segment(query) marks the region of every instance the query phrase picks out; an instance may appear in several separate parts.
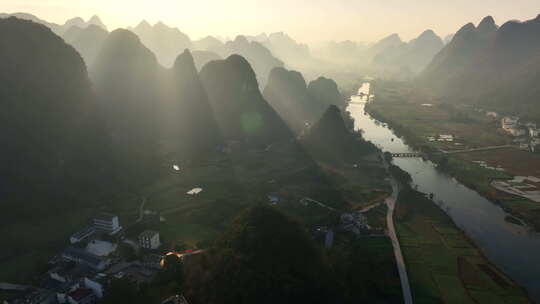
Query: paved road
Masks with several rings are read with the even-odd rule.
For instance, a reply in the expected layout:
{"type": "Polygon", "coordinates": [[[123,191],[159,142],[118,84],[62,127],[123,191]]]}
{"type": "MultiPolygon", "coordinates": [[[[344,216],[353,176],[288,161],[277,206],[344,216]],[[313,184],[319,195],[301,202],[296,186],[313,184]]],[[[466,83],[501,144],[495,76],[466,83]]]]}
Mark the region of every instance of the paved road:
{"type": "Polygon", "coordinates": [[[413,302],[406,267],[397,235],[395,230],[393,218],[396,202],[398,191],[398,187],[396,181],[392,178],[392,186],[393,192],[391,196],[386,199],[386,203],[388,207],[387,219],[387,223],[388,231],[394,249],[394,253],[400,277],[403,295],[405,304],[412,304],[413,302]]]}
{"type": "Polygon", "coordinates": [[[512,148],[516,148],[516,146],[512,145],[504,145],[500,146],[492,146],[477,148],[463,150],[447,151],[441,149],[441,153],[442,152],[446,154],[451,154],[464,153],[480,151],[496,150],[497,149],[512,148]]]}
{"type": "Polygon", "coordinates": [[[374,204],[367,206],[359,210],[358,212],[363,213],[365,213],[373,209],[378,207],[384,203],[384,202],[380,201],[382,202],[378,202],[374,204]]]}
{"type": "Polygon", "coordinates": [[[139,216],[136,222],[141,222],[144,216],[144,207],[147,201],[147,197],[143,197],[142,200],[141,205],[139,207],[139,216]]]}
{"type": "Polygon", "coordinates": [[[0,282],[0,290],[8,290],[23,291],[30,288],[34,288],[33,287],[24,285],[13,284],[9,283],[0,282]]]}
{"type": "MultiPolygon", "coordinates": [[[[386,203],[388,207],[387,218],[387,227],[389,236],[392,242],[392,244],[400,278],[403,296],[405,304],[412,304],[413,302],[412,295],[409,282],[405,263],[395,228],[393,218],[394,213],[396,204],[397,197],[399,192],[399,188],[397,183],[395,179],[390,175],[391,180],[392,190],[392,195],[387,198],[386,203]]],[[[388,170],[388,165],[383,156],[383,161],[384,165],[388,170]]]]}
{"type": "Polygon", "coordinates": [[[306,197],[301,200],[305,200],[305,201],[314,203],[320,206],[321,207],[325,208],[332,211],[336,211],[337,210],[324,204],[320,202],[310,198],[309,198],[306,197]]]}

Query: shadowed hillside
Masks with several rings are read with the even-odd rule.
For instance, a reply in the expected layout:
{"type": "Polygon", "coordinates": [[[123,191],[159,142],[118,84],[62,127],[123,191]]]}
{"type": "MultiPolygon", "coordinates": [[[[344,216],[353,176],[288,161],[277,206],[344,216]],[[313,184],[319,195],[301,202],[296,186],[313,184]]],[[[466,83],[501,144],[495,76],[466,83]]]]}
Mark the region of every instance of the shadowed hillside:
{"type": "Polygon", "coordinates": [[[221,142],[218,128],[206,93],[199,77],[192,54],[187,50],[177,58],[173,68],[166,73],[167,81],[169,86],[160,106],[159,122],[161,127],[160,133],[162,153],[178,153],[185,156],[190,156],[207,151],[214,150],[221,142]]]}
{"type": "Polygon", "coordinates": [[[108,142],[97,107],[83,60],[75,50],[49,29],[39,24],[14,18],[0,20],[0,35],[2,39],[0,50],[0,100],[3,106],[0,121],[1,126],[0,136],[3,143],[1,168],[3,180],[0,186],[0,198],[4,205],[9,197],[12,203],[29,200],[20,206],[30,207],[32,201],[41,202],[31,211],[39,215],[40,208],[66,208],[65,199],[72,199],[75,204],[80,193],[93,193],[104,183],[110,182],[104,176],[111,176],[106,169],[108,165],[108,142]]]}
{"type": "Polygon", "coordinates": [[[295,132],[299,133],[309,125],[313,123],[320,118],[329,105],[335,105],[341,106],[345,103],[338,90],[337,84],[333,80],[321,77],[311,82],[307,85],[305,80],[301,73],[294,71],[289,71],[283,68],[276,68],[271,71],[268,83],[264,91],[264,97],[295,132]]]}
{"type": "Polygon", "coordinates": [[[158,129],[156,119],[156,113],[159,97],[157,83],[159,68],[157,61],[153,53],[144,46],[136,35],[126,30],[117,30],[112,32],[104,43],[103,48],[97,58],[91,74],[101,110],[105,113],[107,127],[113,141],[115,158],[124,177],[135,182],[141,182],[151,174],[152,170],[156,170],[156,152],[158,129]]]}
{"type": "Polygon", "coordinates": [[[370,143],[365,141],[362,137],[360,133],[352,132],[347,127],[345,123],[341,112],[337,106],[331,105],[316,124],[310,129],[307,135],[303,140],[306,148],[315,158],[330,162],[336,162],[341,163],[354,162],[360,157],[369,153],[376,152],[376,148],[370,143]]]}
{"type": "Polygon", "coordinates": [[[281,119],[263,98],[259,90],[259,86],[254,72],[246,59],[237,55],[233,55],[224,60],[214,61],[207,64],[200,72],[201,79],[207,92],[221,131],[226,139],[246,141],[255,144],[271,144],[272,142],[291,139],[292,134],[281,119]]]}

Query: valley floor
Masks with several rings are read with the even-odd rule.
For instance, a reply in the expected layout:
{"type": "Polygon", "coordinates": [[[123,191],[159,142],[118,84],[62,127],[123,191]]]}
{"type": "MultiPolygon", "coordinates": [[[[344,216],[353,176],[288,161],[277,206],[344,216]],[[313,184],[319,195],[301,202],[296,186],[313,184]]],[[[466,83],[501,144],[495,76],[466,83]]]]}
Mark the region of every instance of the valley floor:
{"type": "Polygon", "coordinates": [[[483,303],[487,304],[498,303],[530,303],[525,292],[504,274],[497,270],[454,224],[448,216],[432,201],[423,194],[410,189],[401,191],[397,202],[396,219],[396,225],[407,265],[410,282],[415,303],[483,303]]]}
{"type": "Polygon", "coordinates": [[[339,164],[321,163],[307,157],[306,153],[289,143],[283,143],[263,151],[245,149],[240,146],[229,153],[217,152],[194,159],[182,161],[170,156],[162,165],[160,177],[152,183],[131,193],[119,193],[87,208],[80,208],[76,212],[58,211],[55,216],[38,217],[33,223],[18,221],[2,227],[0,232],[6,234],[11,229],[17,229],[23,237],[10,239],[4,242],[5,248],[18,249],[6,252],[0,262],[0,281],[36,283],[45,275],[48,260],[64,248],[70,235],[84,227],[96,213],[105,211],[119,216],[126,238],[137,242],[137,236],[143,231],[148,229],[159,231],[163,244],[162,251],[166,252],[179,247],[190,248],[207,248],[229,225],[232,219],[244,209],[259,204],[268,204],[299,220],[310,233],[324,246],[325,242],[316,231],[320,228],[336,230],[335,240],[327,252],[331,263],[349,284],[355,283],[374,287],[364,289],[362,295],[395,303],[401,303],[401,289],[390,242],[384,234],[386,209],[381,203],[391,192],[386,173],[378,157],[359,158],[356,164],[339,164]],[[378,236],[370,236],[371,232],[367,231],[357,235],[340,229],[340,218],[341,214],[358,212],[363,209],[368,225],[378,236]],[[362,274],[353,274],[354,269],[366,270],[368,266],[379,271],[367,271],[362,274]],[[186,193],[195,188],[202,188],[201,192],[192,196],[186,193]],[[155,214],[159,220],[150,220],[155,214]],[[344,258],[355,255],[354,259],[344,258]]]}
{"type": "MultiPolygon", "coordinates": [[[[522,197],[500,191],[491,185],[493,181],[507,181],[517,177],[540,177],[540,154],[521,150],[512,142],[512,138],[500,130],[500,121],[492,119],[468,106],[450,106],[435,104],[426,104],[422,97],[417,98],[409,92],[400,87],[375,86],[377,100],[366,107],[372,116],[390,125],[395,132],[406,140],[408,144],[427,153],[430,159],[439,164],[439,168],[453,176],[461,182],[498,204],[517,217],[523,220],[535,230],[540,231],[540,204],[522,197]],[[439,135],[452,135],[452,141],[439,141],[439,135]],[[487,147],[502,147],[484,150],[487,147]]],[[[540,190],[539,185],[530,182],[526,182],[532,192],[540,190]]]]}

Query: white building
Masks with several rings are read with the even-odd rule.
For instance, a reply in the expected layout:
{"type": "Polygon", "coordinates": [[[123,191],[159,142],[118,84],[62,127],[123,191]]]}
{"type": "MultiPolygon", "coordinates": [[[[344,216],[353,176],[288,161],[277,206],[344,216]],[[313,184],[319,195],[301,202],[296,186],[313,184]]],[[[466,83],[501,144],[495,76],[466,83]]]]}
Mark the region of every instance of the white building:
{"type": "Polygon", "coordinates": [[[94,271],[102,271],[107,268],[110,264],[110,260],[106,258],[100,257],[90,253],[83,249],[74,247],[67,247],[62,254],[62,258],[69,261],[73,261],[73,262],[91,267],[94,271]]]}
{"type": "Polygon", "coordinates": [[[488,112],[487,111],[486,116],[494,118],[498,118],[498,113],[494,112],[488,112]]]}
{"type": "Polygon", "coordinates": [[[538,129],[535,127],[529,127],[529,136],[534,138],[537,137],[538,137],[539,133],[538,129]]]}
{"type": "Polygon", "coordinates": [[[506,130],[509,129],[516,128],[518,124],[519,120],[518,118],[514,117],[505,117],[501,119],[502,128],[506,130]]]}
{"type": "Polygon", "coordinates": [[[141,248],[148,249],[155,249],[159,248],[160,244],[160,240],[159,233],[155,231],[152,231],[148,230],[146,231],[145,231],[139,235],[139,244],[141,248]]]}
{"type": "Polygon", "coordinates": [[[95,231],[94,227],[88,227],[74,234],[70,237],[70,242],[71,244],[75,244],[78,243],[91,236],[95,233],[95,231]]]}
{"type": "Polygon", "coordinates": [[[438,141],[442,141],[453,142],[454,140],[454,136],[452,135],[447,135],[441,134],[443,135],[439,135],[439,137],[438,141]]]}
{"type": "Polygon", "coordinates": [[[502,129],[510,134],[515,137],[523,136],[527,133],[524,129],[519,126],[519,118],[515,117],[504,117],[501,121],[501,125],[502,129]]]}
{"type": "Polygon", "coordinates": [[[102,283],[97,280],[93,280],[85,277],[83,281],[85,287],[88,289],[92,290],[95,295],[100,299],[103,297],[104,292],[104,288],[102,283]]]}
{"type": "Polygon", "coordinates": [[[94,218],[94,227],[96,231],[113,235],[117,233],[122,230],[122,227],[120,226],[118,216],[113,215],[105,213],[104,213],[94,218]]]}

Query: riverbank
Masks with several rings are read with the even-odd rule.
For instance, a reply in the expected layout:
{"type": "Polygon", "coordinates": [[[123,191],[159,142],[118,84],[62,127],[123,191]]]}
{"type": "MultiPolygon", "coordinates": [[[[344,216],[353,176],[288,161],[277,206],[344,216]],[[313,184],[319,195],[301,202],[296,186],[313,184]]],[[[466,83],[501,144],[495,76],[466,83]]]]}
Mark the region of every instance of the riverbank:
{"type": "Polygon", "coordinates": [[[397,166],[393,166],[392,174],[397,181],[399,189],[399,194],[396,200],[396,207],[394,219],[396,228],[408,271],[410,284],[415,302],[422,303],[507,303],[532,303],[525,290],[516,284],[511,279],[501,272],[486,258],[482,252],[470,239],[433,200],[429,199],[427,194],[415,190],[411,187],[412,177],[397,166]]]}
{"type": "MultiPolygon", "coordinates": [[[[510,161],[501,160],[501,155],[508,159],[515,157],[514,162],[526,161],[536,166],[536,162],[527,159],[538,157],[530,153],[511,148],[491,151],[483,151],[455,154],[445,154],[433,143],[428,140],[426,134],[432,134],[437,131],[424,131],[433,130],[441,126],[436,126],[444,123],[440,121],[435,121],[416,116],[419,112],[411,111],[403,111],[403,108],[418,108],[422,105],[411,105],[405,106],[383,101],[378,98],[377,102],[366,105],[366,111],[374,118],[386,124],[413,149],[423,152],[425,157],[437,165],[439,170],[455,178],[460,182],[502,208],[509,213],[527,223],[535,232],[540,232],[540,205],[525,199],[503,193],[497,190],[490,185],[494,180],[507,180],[513,178],[512,172],[536,174],[537,171],[526,170],[519,168],[510,161]],[[493,168],[489,169],[473,161],[487,160],[491,166],[503,164],[510,169],[505,171],[493,168]],[[507,150],[511,150],[511,155],[507,155],[507,150]],[[383,113],[393,113],[387,116],[383,113]]],[[[485,144],[500,144],[504,142],[495,140],[483,142],[485,144]]],[[[460,137],[460,144],[466,141],[460,137]]],[[[446,130],[446,133],[451,133],[451,130],[446,130]]]]}
{"type": "MultiPolygon", "coordinates": [[[[452,224],[462,236],[466,243],[473,246],[475,251],[488,263],[501,274],[516,284],[525,288],[532,299],[540,302],[540,286],[538,280],[540,276],[540,266],[537,262],[537,256],[540,256],[540,237],[525,227],[513,224],[507,221],[508,214],[502,209],[447,174],[442,173],[435,163],[421,158],[394,158],[393,163],[409,175],[413,188],[422,193],[433,194],[433,202],[425,197],[431,206],[443,214],[446,219],[451,219],[452,224]]],[[[364,103],[358,102],[359,97],[354,96],[348,109],[355,121],[355,128],[363,131],[364,138],[372,142],[384,151],[394,153],[411,153],[419,150],[417,146],[413,147],[411,143],[411,137],[404,138],[403,134],[390,129],[388,125],[375,119],[366,111],[364,103]]],[[[426,244],[426,253],[430,254],[432,248],[436,252],[427,257],[435,263],[427,268],[431,272],[425,272],[426,268],[408,268],[411,284],[418,279],[413,279],[411,271],[426,279],[439,290],[439,283],[432,274],[442,275],[437,270],[439,266],[436,262],[439,257],[445,257],[447,243],[443,233],[433,232],[434,226],[429,214],[422,216],[422,210],[423,206],[416,207],[421,210],[413,212],[421,215],[413,221],[421,228],[416,233],[423,238],[423,233],[428,239],[412,245],[417,246],[426,244]],[[429,240],[430,235],[438,236],[441,251],[440,256],[429,240]]],[[[478,271],[491,273],[490,267],[474,265],[478,271]]],[[[457,283],[464,288],[471,288],[464,285],[458,275],[457,283]]],[[[370,106],[380,101],[375,93],[374,102],[367,104],[370,106]]],[[[369,91],[369,83],[362,92],[369,91]]],[[[407,248],[404,248],[405,257],[407,261],[407,248]]],[[[454,303],[455,299],[448,298],[447,301],[454,303]]],[[[506,303],[502,299],[493,303],[506,303]]],[[[417,205],[414,199],[410,205],[417,205]]],[[[414,252],[408,256],[416,257],[414,252]]],[[[445,262],[452,262],[453,258],[445,262]]],[[[400,130],[407,132],[406,128],[400,130]]]]}
{"type": "Polygon", "coordinates": [[[531,303],[525,291],[504,274],[496,268],[440,208],[424,194],[407,187],[402,187],[397,203],[396,215],[395,219],[398,233],[408,268],[412,291],[415,301],[419,303],[435,303],[439,302],[450,303],[531,303]]]}

